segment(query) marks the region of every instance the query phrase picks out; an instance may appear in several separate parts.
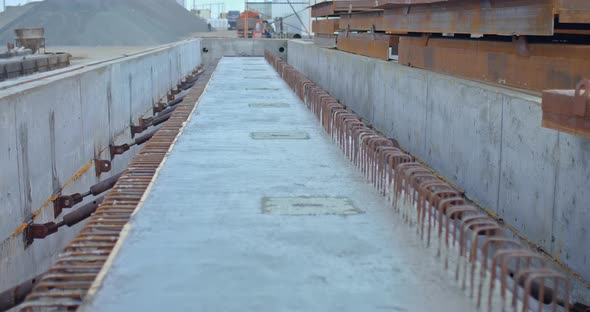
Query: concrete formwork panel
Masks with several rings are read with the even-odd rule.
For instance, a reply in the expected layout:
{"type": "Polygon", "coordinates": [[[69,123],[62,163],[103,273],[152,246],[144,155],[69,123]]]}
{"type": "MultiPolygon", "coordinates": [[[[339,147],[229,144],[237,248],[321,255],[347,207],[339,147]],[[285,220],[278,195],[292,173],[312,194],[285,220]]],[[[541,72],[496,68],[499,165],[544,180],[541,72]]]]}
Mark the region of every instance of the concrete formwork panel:
{"type": "Polygon", "coordinates": [[[552,220],[553,216],[556,174],[558,163],[558,132],[540,127],[541,115],[540,103],[534,101],[506,97],[503,108],[501,158],[501,175],[498,208],[499,216],[503,218],[531,241],[549,250],[551,242],[552,220]]]}
{"type": "Polygon", "coordinates": [[[374,124],[377,129],[398,140],[403,147],[426,162],[452,182],[463,188],[467,194],[485,208],[496,213],[510,225],[581,275],[586,281],[590,281],[590,257],[587,246],[589,235],[584,225],[590,224],[590,214],[585,206],[590,199],[590,192],[583,191],[590,179],[590,141],[541,128],[540,98],[479,83],[347,53],[323,48],[301,41],[288,41],[288,63],[374,124]],[[365,87],[357,89],[356,83],[365,87]]]}
{"type": "Polygon", "coordinates": [[[110,86],[110,99],[109,104],[110,118],[111,144],[119,145],[130,142],[131,137],[129,126],[131,119],[131,111],[132,107],[131,100],[131,91],[130,89],[132,77],[123,64],[118,63],[111,66],[110,71],[111,71],[110,86]]]}
{"type": "Polygon", "coordinates": [[[553,224],[551,253],[577,272],[583,272],[585,278],[590,279],[587,271],[590,266],[590,227],[590,210],[588,204],[590,197],[588,190],[590,183],[590,173],[582,168],[590,168],[590,140],[563,133],[559,133],[559,148],[558,152],[559,166],[557,170],[557,178],[555,184],[555,201],[553,213],[553,224]]]}
{"type": "MultiPolygon", "coordinates": [[[[477,199],[479,203],[495,212],[497,207],[500,166],[500,155],[502,111],[503,97],[497,93],[475,87],[471,84],[460,81],[447,77],[431,77],[427,76],[428,81],[425,96],[427,98],[425,120],[426,133],[423,153],[431,166],[438,169],[442,175],[459,185],[469,194],[475,194],[481,189],[485,190],[477,199]],[[466,101],[463,99],[475,99],[479,101],[466,101]]],[[[408,101],[405,106],[414,106],[415,101],[408,101]]]]}
{"type": "MultiPolygon", "coordinates": [[[[22,199],[20,195],[19,168],[16,164],[18,163],[17,136],[17,129],[13,127],[15,120],[15,102],[11,100],[0,100],[0,159],[4,160],[0,162],[0,172],[2,177],[12,177],[12,179],[4,178],[0,178],[0,203],[8,207],[22,207],[22,199]]],[[[24,211],[20,209],[7,209],[2,215],[0,219],[0,239],[4,239],[10,235],[14,229],[11,227],[24,219],[24,211]]]]}
{"type": "Polygon", "coordinates": [[[84,156],[92,156],[99,159],[110,160],[109,147],[110,132],[109,121],[110,117],[109,98],[109,84],[110,72],[107,68],[103,68],[80,75],[81,104],[83,116],[93,116],[93,118],[85,118],[84,125],[82,129],[84,142],[91,142],[94,144],[83,144],[84,152],[84,156]]]}

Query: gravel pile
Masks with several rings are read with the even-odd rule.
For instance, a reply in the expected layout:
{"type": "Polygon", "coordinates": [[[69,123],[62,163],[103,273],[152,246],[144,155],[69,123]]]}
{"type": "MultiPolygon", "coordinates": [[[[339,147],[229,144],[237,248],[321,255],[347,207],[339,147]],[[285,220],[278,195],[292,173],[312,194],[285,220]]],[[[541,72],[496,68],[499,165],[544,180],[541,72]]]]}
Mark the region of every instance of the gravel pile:
{"type": "Polygon", "coordinates": [[[47,47],[58,45],[83,46],[128,46],[137,45],[146,46],[173,42],[190,36],[191,33],[207,31],[207,22],[195,16],[180,6],[173,0],[47,0],[35,4],[17,17],[11,16],[1,16],[10,12],[0,14],[0,21],[4,20],[8,22],[0,26],[0,45],[10,42],[14,42],[14,29],[26,27],[45,27],[47,47]]]}

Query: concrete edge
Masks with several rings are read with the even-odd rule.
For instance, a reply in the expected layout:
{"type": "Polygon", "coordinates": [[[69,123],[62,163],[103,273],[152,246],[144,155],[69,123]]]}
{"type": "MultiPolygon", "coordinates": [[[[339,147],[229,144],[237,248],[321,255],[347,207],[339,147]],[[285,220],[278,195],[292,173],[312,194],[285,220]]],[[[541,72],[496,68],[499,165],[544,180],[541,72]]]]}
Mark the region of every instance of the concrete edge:
{"type": "Polygon", "coordinates": [[[193,42],[201,42],[199,37],[194,39],[189,39],[155,47],[126,55],[103,60],[86,64],[72,66],[57,70],[32,75],[23,77],[23,81],[8,81],[4,83],[0,83],[0,98],[6,97],[26,91],[35,89],[39,87],[45,86],[56,81],[68,78],[72,78],[100,68],[105,67],[125,61],[133,60],[147,55],[164,51],[185,44],[189,44],[193,42]]]}
{"type": "MultiPolygon", "coordinates": [[[[90,287],[86,295],[77,310],[82,312],[85,311],[85,306],[92,302],[101,288],[105,279],[128,236],[132,228],[131,222],[136,214],[142,209],[147,198],[150,194],[152,188],[167,160],[171,152],[174,148],[178,140],[183,133],[185,128],[192,119],[202,97],[205,93],[209,85],[209,81],[208,81],[203,92],[193,107],[189,116],[182,126],[168,150],[166,155],[158,167],[145,192],[142,196],[137,206],[132,213],[129,220],[122,230],[118,240],[102,268],[98,274],[95,280],[90,287]]],[[[216,74],[212,72],[212,75],[210,79],[216,74]]]]}

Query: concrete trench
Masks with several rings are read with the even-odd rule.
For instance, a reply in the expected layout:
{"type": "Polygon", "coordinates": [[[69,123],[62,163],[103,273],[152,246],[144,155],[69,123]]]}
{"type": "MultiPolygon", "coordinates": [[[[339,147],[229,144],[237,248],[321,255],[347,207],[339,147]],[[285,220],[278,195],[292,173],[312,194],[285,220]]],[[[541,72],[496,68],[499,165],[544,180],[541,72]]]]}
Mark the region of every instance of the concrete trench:
{"type": "MultiPolygon", "coordinates": [[[[108,158],[104,146],[129,142],[129,124],[147,111],[190,67],[200,63],[208,64],[224,56],[262,56],[265,49],[271,50],[364,118],[387,136],[393,137],[407,150],[426,162],[450,181],[464,189],[469,197],[577,274],[579,278],[572,278],[572,297],[583,302],[589,300],[588,289],[590,255],[585,247],[588,235],[584,227],[590,220],[584,208],[587,193],[582,190],[590,177],[585,159],[590,159],[586,140],[541,128],[539,98],[509,90],[314,46],[304,41],[269,40],[264,41],[198,39],[177,44],[136,56],[36,81],[0,91],[0,127],[7,136],[0,136],[0,143],[10,148],[0,151],[0,171],[14,178],[15,184],[4,178],[0,184],[1,213],[0,235],[5,238],[36,209],[56,189],[89,160],[97,156],[108,158]],[[48,98],[63,104],[56,109],[48,98]],[[85,142],[81,147],[71,149],[75,142],[85,142]],[[150,82],[135,77],[148,77],[150,82]],[[71,131],[72,126],[83,130],[71,131]]],[[[76,236],[81,225],[25,248],[21,237],[5,240],[0,246],[0,291],[46,270],[66,243],[76,236]]],[[[306,140],[302,135],[279,128],[252,135],[266,147],[272,139],[291,137],[291,145],[306,140]]],[[[278,90],[263,90],[267,71],[224,71],[225,74],[244,75],[254,84],[252,92],[282,92],[278,90]]],[[[68,193],[81,192],[99,180],[92,174],[85,174],[67,189],[68,193]]],[[[251,103],[250,110],[286,110],[280,98],[269,105],[261,94],[257,103],[251,103]]],[[[122,171],[139,150],[134,148],[130,153],[118,158],[111,173],[122,171]]],[[[46,209],[38,217],[39,221],[54,221],[50,209],[46,209]]],[[[249,122],[270,122],[269,117],[257,117],[249,122]]],[[[272,207],[289,210],[289,205],[274,203],[272,207]]],[[[222,95],[221,100],[233,100],[222,95]]]]}

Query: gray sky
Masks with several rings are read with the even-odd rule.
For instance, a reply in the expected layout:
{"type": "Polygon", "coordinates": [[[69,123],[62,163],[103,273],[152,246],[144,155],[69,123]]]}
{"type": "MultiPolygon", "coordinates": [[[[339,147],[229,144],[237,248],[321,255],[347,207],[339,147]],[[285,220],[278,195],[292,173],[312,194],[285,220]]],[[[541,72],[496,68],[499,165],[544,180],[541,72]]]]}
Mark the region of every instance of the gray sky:
{"type": "MultiPolygon", "coordinates": [[[[236,10],[243,11],[244,7],[244,0],[194,0],[194,2],[198,8],[209,8],[208,4],[212,4],[211,7],[213,13],[217,13],[219,7],[217,3],[225,3],[225,11],[236,10]]],[[[31,2],[42,1],[40,0],[5,0],[7,5],[17,5],[26,3],[31,2]]],[[[193,4],[193,0],[184,0],[187,8],[191,9],[193,4]]]]}

